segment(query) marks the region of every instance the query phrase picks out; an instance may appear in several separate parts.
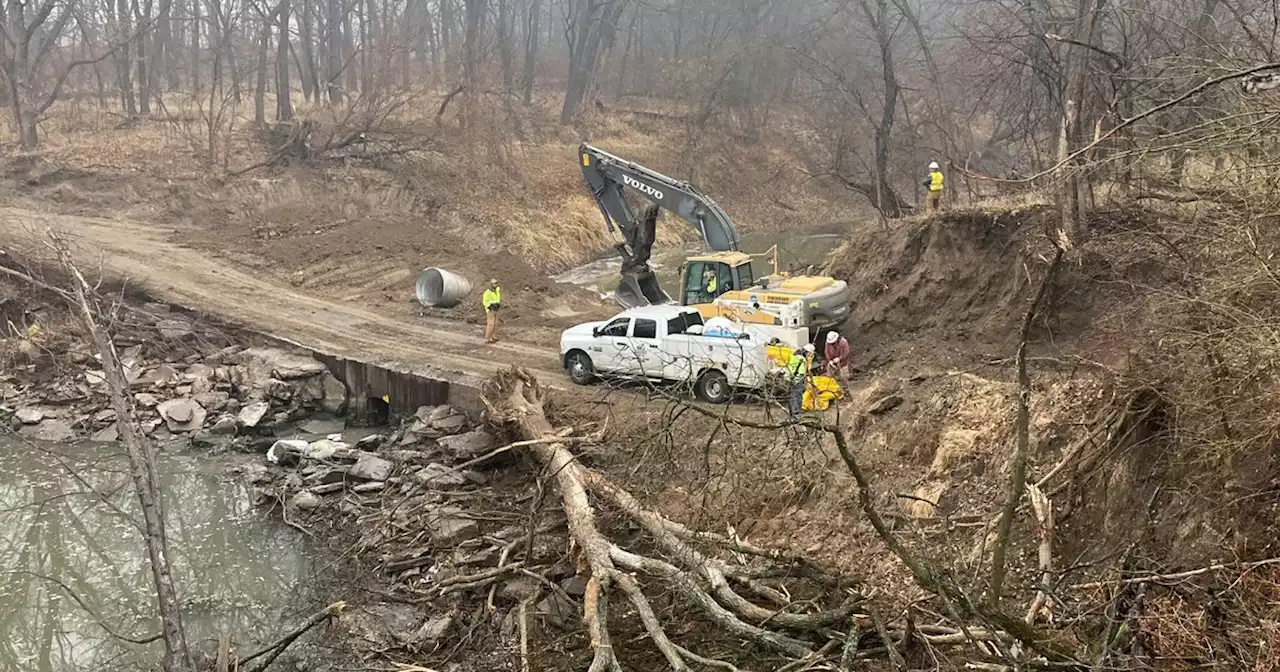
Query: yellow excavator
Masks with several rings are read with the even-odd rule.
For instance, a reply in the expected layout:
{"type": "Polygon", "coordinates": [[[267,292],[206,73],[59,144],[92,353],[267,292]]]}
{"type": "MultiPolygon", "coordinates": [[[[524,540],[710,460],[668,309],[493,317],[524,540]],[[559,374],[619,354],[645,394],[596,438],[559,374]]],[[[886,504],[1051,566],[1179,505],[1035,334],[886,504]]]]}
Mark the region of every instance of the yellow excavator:
{"type": "Polygon", "coordinates": [[[583,142],[579,151],[585,182],[599,206],[609,232],[619,234],[623,240],[616,246],[622,257],[621,280],[613,296],[624,308],[674,302],[662,288],[648,263],[655,239],[656,223],[660,209],[664,209],[698,229],[710,253],[689,257],[681,270],[680,304],[697,308],[704,318],[721,316],[746,323],[808,328],[811,334],[843,324],[849,315],[850,294],[846,282],[823,276],[792,275],[778,272],[776,245],[768,253],[751,255],[740,250],[738,235],[730,218],[714,201],[689,185],[583,142]],[[629,188],[650,202],[637,218],[624,193],[629,188]],[[771,273],[757,276],[751,262],[755,257],[772,257],[771,273]]]}

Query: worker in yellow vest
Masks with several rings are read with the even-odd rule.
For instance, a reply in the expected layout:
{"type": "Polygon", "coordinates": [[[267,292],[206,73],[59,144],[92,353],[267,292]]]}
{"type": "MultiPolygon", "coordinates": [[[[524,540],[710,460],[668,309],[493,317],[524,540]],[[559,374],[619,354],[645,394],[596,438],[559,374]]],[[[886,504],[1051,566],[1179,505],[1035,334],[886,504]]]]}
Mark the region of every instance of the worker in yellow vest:
{"type": "Polygon", "coordinates": [[[483,293],[481,302],[484,310],[486,319],[485,334],[486,343],[497,343],[497,329],[499,322],[498,312],[501,307],[501,290],[497,279],[491,279],[489,286],[483,293]]]}
{"type": "Polygon", "coordinates": [[[806,343],[802,348],[795,350],[789,360],[785,369],[786,380],[790,386],[789,418],[794,419],[802,410],[805,391],[811,376],[811,358],[816,350],[812,343],[806,343]]]}
{"type": "Polygon", "coordinates": [[[944,176],[938,163],[935,161],[929,164],[929,174],[922,184],[927,188],[926,207],[926,211],[936,211],[940,209],[944,188],[944,176]]]}

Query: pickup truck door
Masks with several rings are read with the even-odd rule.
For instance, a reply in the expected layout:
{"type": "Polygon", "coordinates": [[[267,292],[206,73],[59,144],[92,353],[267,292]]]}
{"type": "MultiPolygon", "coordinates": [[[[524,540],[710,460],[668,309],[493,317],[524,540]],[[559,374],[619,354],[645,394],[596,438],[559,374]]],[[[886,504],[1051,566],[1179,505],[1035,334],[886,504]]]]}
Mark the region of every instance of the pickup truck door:
{"type": "Polygon", "coordinates": [[[627,317],[617,317],[599,329],[589,349],[589,355],[597,371],[608,372],[628,372],[628,361],[634,359],[630,355],[632,350],[628,337],[631,319],[627,317]]]}
{"type": "Polygon", "coordinates": [[[658,322],[652,319],[644,318],[637,318],[632,321],[630,340],[629,361],[625,371],[629,374],[647,378],[663,378],[664,353],[659,345],[658,322]]]}
{"type": "Polygon", "coordinates": [[[662,366],[663,368],[662,378],[671,381],[691,381],[693,373],[693,352],[692,337],[687,332],[690,325],[702,325],[701,316],[696,312],[688,312],[667,320],[662,366]]]}

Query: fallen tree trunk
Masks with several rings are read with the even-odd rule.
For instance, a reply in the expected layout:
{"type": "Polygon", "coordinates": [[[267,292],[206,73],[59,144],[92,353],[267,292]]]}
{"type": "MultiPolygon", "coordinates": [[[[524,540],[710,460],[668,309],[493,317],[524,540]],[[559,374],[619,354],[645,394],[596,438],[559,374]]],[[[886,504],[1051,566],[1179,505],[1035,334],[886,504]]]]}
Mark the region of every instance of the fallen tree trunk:
{"type": "Polygon", "coordinates": [[[125,447],[130,466],[130,473],[143,520],[143,532],[160,619],[162,638],[165,644],[161,667],[166,672],[183,672],[195,669],[185,632],[177,589],[168,555],[167,539],[161,491],[155,464],[154,447],[138,426],[128,392],[129,384],[110,336],[100,324],[103,311],[91,286],[74,264],[64,242],[50,234],[50,244],[57,254],[63,267],[73,278],[71,297],[73,311],[89,335],[100,357],[107,384],[112,408],[116,415],[121,444],[125,447]]]}
{"type": "Polygon", "coordinates": [[[590,573],[584,598],[583,619],[594,654],[589,672],[622,669],[609,637],[609,592],[616,585],[636,611],[646,632],[674,670],[688,670],[691,663],[732,669],[728,663],[702,657],[673,642],[633,574],[656,579],[722,631],[792,659],[810,658],[829,637],[831,626],[848,623],[858,602],[850,600],[834,609],[813,613],[798,613],[785,607],[761,607],[736,592],[729,578],[767,594],[770,590],[753,582],[753,573],[692,547],[691,539],[728,547],[734,545],[713,535],[701,536],[647,508],[626,491],[601,474],[580,464],[567,446],[563,432],[557,432],[543,412],[543,394],[536,380],[523,370],[513,369],[499,373],[483,394],[488,422],[516,434],[527,443],[525,448],[553,478],[567,516],[570,535],[581,552],[590,573]],[[644,529],[668,559],[654,558],[619,547],[598,528],[592,496],[620,511],[644,529]]]}

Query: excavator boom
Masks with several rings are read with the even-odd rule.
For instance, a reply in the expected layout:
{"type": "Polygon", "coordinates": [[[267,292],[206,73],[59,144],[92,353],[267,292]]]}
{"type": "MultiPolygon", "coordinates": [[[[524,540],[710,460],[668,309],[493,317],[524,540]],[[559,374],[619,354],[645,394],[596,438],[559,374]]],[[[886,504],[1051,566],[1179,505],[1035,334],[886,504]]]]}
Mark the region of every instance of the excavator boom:
{"type": "Polygon", "coordinates": [[[731,219],[714,201],[690,185],[616,156],[584,142],[579,149],[585,181],[600,209],[608,229],[619,233],[623,239],[618,248],[623,257],[622,280],[614,296],[625,307],[670,302],[670,298],[661,288],[648,263],[655,238],[656,224],[659,209],[664,209],[682,219],[699,231],[708,248],[715,251],[738,251],[739,239],[731,219]],[[638,218],[624,196],[624,188],[630,188],[648,200],[649,204],[638,218]]]}

